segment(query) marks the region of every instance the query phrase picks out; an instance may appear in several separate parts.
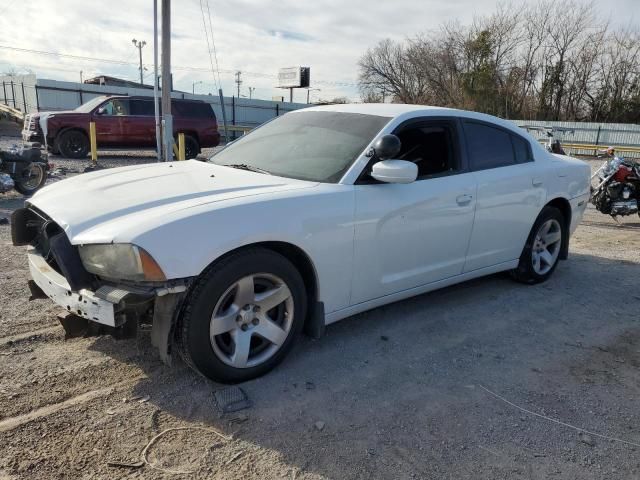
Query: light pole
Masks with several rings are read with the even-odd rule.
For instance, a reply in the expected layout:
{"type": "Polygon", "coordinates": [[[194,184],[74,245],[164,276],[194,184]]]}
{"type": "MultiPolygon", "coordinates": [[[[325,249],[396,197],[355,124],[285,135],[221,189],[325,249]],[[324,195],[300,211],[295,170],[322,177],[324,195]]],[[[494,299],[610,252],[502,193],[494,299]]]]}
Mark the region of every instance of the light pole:
{"type": "Polygon", "coordinates": [[[133,44],[139,51],[139,58],[140,80],[140,84],[143,84],[143,74],[142,53],[142,49],[146,44],[145,40],[141,41],[137,41],[135,38],[131,40],[133,44]]]}
{"type": "Polygon", "coordinates": [[[313,91],[321,91],[321,89],[317,88],[313,89],[307,89],[307,104],[311,103],[310,102],[310,92],[313,91]]]}
{"type": "Polygon", "coordinates": [[[249,93],[249,99],[252,99],[253,92],[255,91],[255,87],[248,87],[249,93]]]}
{"type": "Polygon", "coordinates": [[[242,83],[241,76],[242,72],[240,71],[236,71],[235,74],[235,78],[236,76],[235,82],[237,85],[237,93],[238,99],[240,96],[240,87],[242,83]]]}
{"type": "Polygon", "coordinates": [[[202,81],[194,81],[196,82],[192,82],[192,94],[195,94],[195,85],[205,83],[202,81]]]}

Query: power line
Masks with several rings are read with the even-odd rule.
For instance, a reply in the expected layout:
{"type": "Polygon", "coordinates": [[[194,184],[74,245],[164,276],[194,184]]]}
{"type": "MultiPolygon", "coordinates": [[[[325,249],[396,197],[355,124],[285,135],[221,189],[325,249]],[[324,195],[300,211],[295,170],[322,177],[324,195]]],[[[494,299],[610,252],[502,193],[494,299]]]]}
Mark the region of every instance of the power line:
{"type": "Polygon", "coordinates": [[[221,86],[218,82],[219,78],[219,72],[218,75],[218,80],[216,80],[216,75],[213,62],[211,46],[210,47],[209,34],[207,28],[204,10],[203,4],[202,0],[200,0],[200,5],[203,23],[203,26],[205,34],[207,45],[208,54],[211,68],[211,72],[215,83],[216,83],[217,88],[221,88],[221,86]]]}
{"type": "Polygon", "coordinates": [[[216,67],[216,69],[218,73],[218,79],[220,87],[221,89],[222,87],[220,77],[220,73],[217,56],[217,52],[215,43],[215,39],[213,31],[212,21],[212,17],[209,5],[209,0],[206,0],[207,4],[207,8],[209,20],[210,31],[211,39],[216,67]]]}
{"type": "MultiPolygon", "coordinates": [[[[0,49],[47,56],[51,56],[76,60],[82,60],[105,63],[115,65],[134,66],[138,67],[138,63],[113,59],[106,59],[102,58],[53,52],[23,48],[4,45],[0,45],[0,49]]],[[[340,87],[356,87],[359,85],[355,82],[319,80],[313,82],[316,84],[340,87]]],[[[277,79],[277,75],[242,70],[242,74],[248,77],[270,79],[277,79]]],[[[177,70],[199,72],[210,72],[210,68],[185,66],[172,66],[172,70],[177,70]]],[[[225,69],[217,69],[219,76],[221,72],[226,74],[235,75],[237,70],[225,69]]],[[[152,64],[142,64],[151,68],[152,64]]]]}

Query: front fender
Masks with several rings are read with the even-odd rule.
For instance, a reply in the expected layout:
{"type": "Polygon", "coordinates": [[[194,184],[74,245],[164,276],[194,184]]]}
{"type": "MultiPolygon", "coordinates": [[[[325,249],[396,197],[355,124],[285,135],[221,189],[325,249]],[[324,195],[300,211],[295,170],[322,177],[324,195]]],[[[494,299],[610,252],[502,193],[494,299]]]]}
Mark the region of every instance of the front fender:
{"type": "Polygon", "coordinates": [[[350,300],[351,276],[353,257],[353,201],[353,186],[335,185],[328,188],[322,193],[298,194],[295,198],[284,194],[257,201],[235,200],[217,208],[205,205],[193,208],[187,215],[167,219],[161,224],[131,239],[132,243],[139,245],[149,252],[162,268],[168,279],[198,276],[212,263],[227,253],[242,247],[265,242],[283,242],[297,247],[307,254],[316,270],[318,279],[319,301],[324,302],[327,313],[348,306],[350,300]]]}

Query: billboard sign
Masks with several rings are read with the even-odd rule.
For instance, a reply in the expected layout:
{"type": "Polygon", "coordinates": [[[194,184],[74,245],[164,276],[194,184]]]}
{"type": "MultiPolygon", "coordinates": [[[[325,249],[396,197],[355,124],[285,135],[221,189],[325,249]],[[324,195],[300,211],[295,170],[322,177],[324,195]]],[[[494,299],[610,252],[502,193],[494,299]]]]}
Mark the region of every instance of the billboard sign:
{"type": "Polygon", "coordinates": [[[310,67],[288,67],[286,68],[281,68],[278,73],[278,88],[305,88],[309,87],[310,81],[310,67]]]}

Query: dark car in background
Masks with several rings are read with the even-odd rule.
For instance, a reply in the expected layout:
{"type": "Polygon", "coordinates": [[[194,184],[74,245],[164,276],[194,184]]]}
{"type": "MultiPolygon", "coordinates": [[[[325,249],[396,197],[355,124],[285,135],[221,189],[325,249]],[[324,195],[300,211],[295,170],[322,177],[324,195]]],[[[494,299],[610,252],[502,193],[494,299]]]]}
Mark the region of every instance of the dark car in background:
{"type": "MultiPolygon", "coordinates": [[[[99,149],[151,149],[156,147],[154,108],[153,99],[149,97],[133,96],[102,96],[93,99],[71,111],[42,112],[26,115],[22,135],[24,141],[45,143],[50,152],[72,158],[85,158],[90,151],[89,128],[90,122],[95,122],[97,145],[99,149]]],[[[204,148],[217,146],[221,141],[215,114],[210,104],[200,100],[172,99],[173,130],[176,137],[180,133],[185,133],[185,152],[187,158],[194,158],[204,148]]]]}

